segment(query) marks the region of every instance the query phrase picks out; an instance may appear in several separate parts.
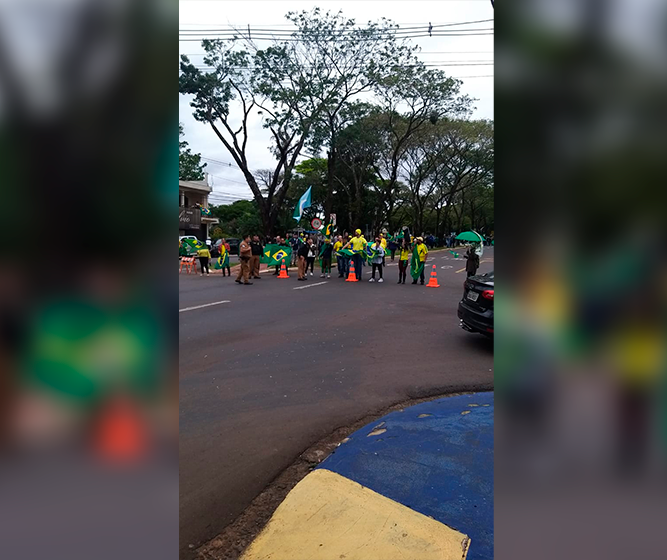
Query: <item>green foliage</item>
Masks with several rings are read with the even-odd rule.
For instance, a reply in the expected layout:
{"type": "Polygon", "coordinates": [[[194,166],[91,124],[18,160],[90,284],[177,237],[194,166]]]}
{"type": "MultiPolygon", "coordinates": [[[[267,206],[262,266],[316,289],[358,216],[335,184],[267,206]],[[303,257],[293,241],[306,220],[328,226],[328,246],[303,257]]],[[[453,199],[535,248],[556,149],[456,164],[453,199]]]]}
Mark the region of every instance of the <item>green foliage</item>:
{"type": "Polygon", "coordinates": [[[180,140],[184,135],[183,125],[179,123],[179,179],[186,181],[201,181],[205,179],[204,170],[207,164],[201,164],[201,155],[192,153],[186,141],[180,140]]]}
{"type": "Polygon", "coordinates": [[[179,92],[190,95],[195,119],[208,123],[244,173],[255,198],[253,204],[245,201],[214,209],[224,231],[238,235],[246,232],[282,233],[295,226],[291,213],[300,195],[311,185],[313,206],[304,213],[302,225],[313,217],[336,213],[339,230],[362,227],[398,229],[402,224],[440,234],[461,224],[479,228],[493,225],[493,123],[468,120],[473,100],[460,93],[461,82],[436,69],[428,69],[414,54],[417,47],[391,33],[398,27],[384,18],[361,26],[341,14],[314,10],[288,13],[286,17],[296,27],[290,41],[275,42],[260,50],[249,41],[204,40],[204,64],[214,70],[205,73],[181,56],[179,92]],[[245,150],[250,141],[248,116],[259,112],[263,126],[271,132],[275,169],[252,171],[245,150]],[[303,151],[309,147],[313,155],[297,164],[303,151]],[[360,103],[360,93],[371,99],[360,103]],[[345,35],[345,41],[331,39],[345,35]]]}
{"type": "MultiPolygon", "coordinates": [[[[213,206],[211,209],[212,215],[218,218],[220,222],[219,228],[228,236],[239,237],[247,233],[261,235],[263,230],[261,218],[258,210],[257,205],[254,201],[241,200],[229,205],[213,206]]],[[[221,234],[218,238],[223,236],[221,234]]]]}

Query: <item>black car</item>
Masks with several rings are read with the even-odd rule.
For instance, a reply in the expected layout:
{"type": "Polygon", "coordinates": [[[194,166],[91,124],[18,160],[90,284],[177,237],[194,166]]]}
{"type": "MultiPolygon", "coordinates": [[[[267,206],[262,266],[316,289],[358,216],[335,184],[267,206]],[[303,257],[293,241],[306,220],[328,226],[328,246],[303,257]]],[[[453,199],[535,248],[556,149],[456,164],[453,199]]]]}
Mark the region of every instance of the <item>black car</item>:
{"type": "Polygon", "coordinates": [[[241,240],[236,238],[227,238],[226,240],[230,247],[230,255],[234,255],[238,256],[239,254],[239,247],[241,240]]]}
{"type": "Polygon", "coordinates": [[[458,316],[460,320],[460,326],[467,331],[483,334],[492,338],[494,331],[494,271],[488,273],[476,275],[468,278],[464,284],[464,291],[463,298],[460,302],[458,308],[458,316]]]}

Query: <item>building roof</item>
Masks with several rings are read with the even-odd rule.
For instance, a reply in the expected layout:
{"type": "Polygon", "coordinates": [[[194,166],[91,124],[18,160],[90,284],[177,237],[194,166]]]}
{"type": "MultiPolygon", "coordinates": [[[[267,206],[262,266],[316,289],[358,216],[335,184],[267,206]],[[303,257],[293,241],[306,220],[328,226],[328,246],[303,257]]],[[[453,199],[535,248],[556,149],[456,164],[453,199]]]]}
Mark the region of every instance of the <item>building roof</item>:
{"type": "Polygon", "coordinates": [[[179,189],[188,190],[204,193],[208,194],[212,192],[212,187],[208,186],[206,182],[200,181],[187,181],[179,180],[179,189]]]}

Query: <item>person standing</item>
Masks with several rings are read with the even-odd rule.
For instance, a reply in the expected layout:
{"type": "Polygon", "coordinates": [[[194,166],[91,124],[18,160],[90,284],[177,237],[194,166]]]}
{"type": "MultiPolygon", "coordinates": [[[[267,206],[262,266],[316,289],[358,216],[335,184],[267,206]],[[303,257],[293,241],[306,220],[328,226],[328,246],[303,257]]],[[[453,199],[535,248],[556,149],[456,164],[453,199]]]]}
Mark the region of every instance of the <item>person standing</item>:
{"type": "Polygon", "coordinates": [[[219,253],[218,262],[222,271],[223,276],[231,275],[230,271],[229,260],[229,252],[226,244],[223,239],[219,246],[219,253]]]}
{"type": "Polygon", "coordinates": [[[210,275],[209,266],[209,260],[211,257],[210,251],[205,244],[202,248],[197,250],[197,254],[199,258],[200,264],[200,269],[201,271],[200,276],[203,276],[205,270],[207,275],[210,275]]]}
{"type": "Polygon", "coordinates": [[[253,284],[249,282],[250,268],[250,261],[252,254],[250,243],[250,235],[245,235],[239,246],[239,254],[241,266],[237,277],[235,281],[240,284],[249,285],[253,284]],[[242,277],[243,283],[241,280],[242,277]]]}
{"type": "Polygon", "coordinates": [[[375,256],[373,257],[371,262],[372,266],[372,276],[369,282],[375,282],[375,276],[376,270],[379,271],[379,278],[378,282],[381,283],[383,282],[383,275],[382,268],[383,270],[384,249],[381,243],[381,238],[377,237],[374,244],[370,247],[375,252],[375,256]]]}
{"type": "Polygon", "coordinates": [[[367,245],[367,242],[361,234],[361,230],[356,228],[354,236],[350,240],[343,248],[351,248],[354,253],[352,257],[352,262],[354,263],[355,273],[358,277],[362,274],[362,266],[363,258],[362,253],[365,249],[367,245]]]}
{"type": "MultiPolygon", "coordinates": [[[[343,255],[342,260],[342,265],[344,278],[347,279],[349,273],[350,267],[350,257],[346,255],[343,255]]],[[[349,237],[348,234],[344,234],[341,241],[342,245],[341,250],[345,247],[349,241],[349,237]]]]}
{"type": "Polygon", "coordinates": [[[480,263],[479,256],[473,246],[470,246],[464,256],[467,260],[466,265],[466,271],[467,277],[475,276],[480,263]]]}
{"type": "Polygon", "coordinates": [[[407,273],[410,254],[410,244],[404,237],[400,248],[399,261],[399,277],[398,284],[405,284],[407,273]]]}
{"type": "Polygon", "coordinates": [[[388,243],[388,248],[390,252],[390,257],[392,262],[393,262],[395,258],[395,254],[398,248],[399,248],[396,242],[396,237],[392,237],[388,243]]]}
{"type": "Polygon", "coordinates": [[[300,244],[298,234],[293,232],[292,235],[289,239],[289,244],[292,250],[291,259],[291,265],[296,266],[298,262],[298,249],[300,244]]]}
{"type": "Polygon", "coordinates": [[[426,246],[422,237],[417,237],[412,256],[412,263],[411,274],[413,278],[412,284],[417,284],[417,278],[419,277],[421,285],[424,285],[424,274],[425,264],[428,252],[428,248],[426,246]]]}
{"type": "Polygon", "coordinates": [[[314,265],[315,259],[317,255],[317,249],[313,240],[310,236],[307,242],[308,246],[308,250],[306,268],[306,273],[309,267],[310,269],[310,275],[313,276],[314,274],[314,265]]]}
{"type": "MultiPolygon", "coordinates": [[[[339,234],[336,239],[335,243],[333,245],[333,252],[335,255],[343,246],[342,242],[342,238],[339,234]]],[[[337,263],[337,267],[340,279],[344,275],[342,267],[342,256],[336,255],[337,263]]]]}
{"type": "Polygon", "coordinates": [[[326,238],[320,250],[321,263],[321,267],[322,271],[321,278],[325,278],[325,276],[330,279],[331,268],[331,264],[333,251],[333,247],[329,238],[326,238]]]}
{"type": "Polygon", "coordinates": [[[260,240],[259,236],[255,235],[251,243],[250,242],[251,248],[250,275],[255,279],[261,279],[259,272],[260,268],[260,258],[262,254],[263,250],[263,246],[260,240]]]}
{"type": "Polygon", "coordinates": [[[308,254],[310,249],[310,245],[311,241],[309,240],[298,248],[298,280],[303,281],[307,280],[306,271],[306,266],[308,254]]]}
{"type": "Polygon", "coordinates": [[[226,261],[223,257],[223,277],[226,267],[227,275],[231,277],[230,258],[230,246],[228,242],[223,238],[221,248],[221,256],[224,256],[222,252],[222,246],[224,246],[226,253],[226,261]]]}
{"type": "Polygon", "coordinates": [[[386,235],[384,234],[380,234],[380,243],[382,247],[383,251],[382,266],[386,266],[385,257],[387,250],[387,242],[386,235]]]}

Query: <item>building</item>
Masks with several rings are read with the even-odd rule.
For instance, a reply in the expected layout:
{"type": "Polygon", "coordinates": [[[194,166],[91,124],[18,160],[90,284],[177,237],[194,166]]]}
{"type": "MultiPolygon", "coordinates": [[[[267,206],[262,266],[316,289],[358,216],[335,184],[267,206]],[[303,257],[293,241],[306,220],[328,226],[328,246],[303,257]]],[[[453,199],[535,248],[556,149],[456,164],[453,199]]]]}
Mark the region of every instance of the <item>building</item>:
{"type": "Polygon", "coordinates": [[[209,208],[208,196],[212,192],[212,188],[206,182],[194,181],[187,181],[179,180],[179,236],[190,235],[194,235],[201,241],[205,241],[210,238],[210,226],[220,223],[218,219],[211,216],[203,216],[199,207],[209,208]]]}

